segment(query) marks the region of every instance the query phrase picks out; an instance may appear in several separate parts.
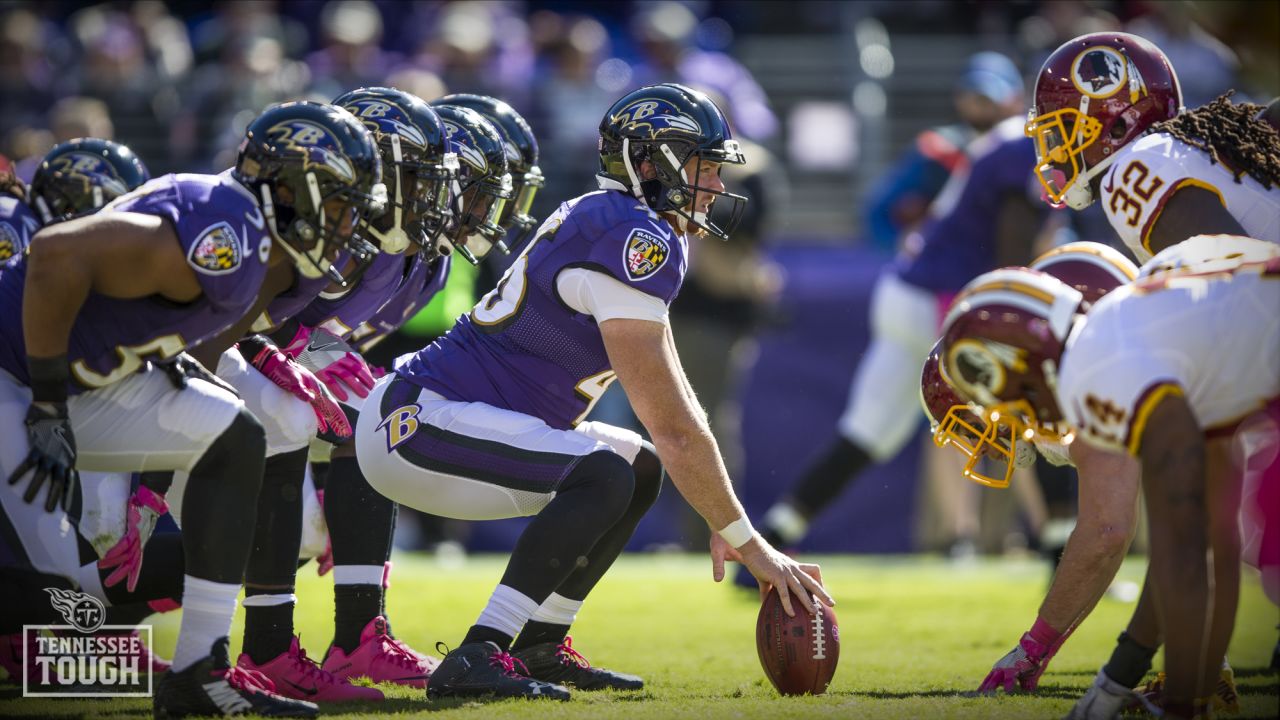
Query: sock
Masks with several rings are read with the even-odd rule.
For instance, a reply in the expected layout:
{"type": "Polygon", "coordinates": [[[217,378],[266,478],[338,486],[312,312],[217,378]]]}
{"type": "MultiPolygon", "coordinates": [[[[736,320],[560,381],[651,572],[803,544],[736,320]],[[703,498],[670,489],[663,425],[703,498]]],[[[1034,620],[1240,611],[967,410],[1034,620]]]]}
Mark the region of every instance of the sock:
{"type": "Polygon", "coordinates": [[[349,654],[358,647],[362,631],[368,623],[380,614],[383,591],[380,584],[337,584],[337,570],[342,568],[335,568],[335,585],[334,589],[335,607],[335,630],[333,644],[349,654]]]}
{"type": "Polygon", "coordinates": [[[470,627],[462,642],[464,644],[491,642],[498,646],[504,652],[510,649],[514,636],[495,629],[477,624],[470,627]]]}
{"type": "Polygon", "coordinates": [[[325,495],[326,519],[333,548],[335,595],[335,627],[334,644],[349,654],[358,646],[361,634],[368,623],[378,616],[386,617],[384,584],[391,549],[397,505],[373,489],[360,471],[356,457],[333,457],[328,466],[325,495]]]}
{"type": "MultiPolygon", "coordinates": [[[[128,604],[108,607],[105,616],[105,625],[119,625],[136,627],[156,612],[144,602],[137,602],[128,604]]],[[[126,634],[130,631],[113,630],[112,633],[121,634],[126,634]]]]}
{"type": "Polygon", "coordinates": [[[183,610],[177,644],[172,662],[172,672],[181,672],[210,654],[215,641],[228,637],[240,588],[239,584],[215,582],[185,575],[182,600],[183,610]]]}
{"type": "Polygon", "coordinates": [[[242,603],[245,613],[243,652],[247,654],[254,663],[260,665],[269,662],[289,650],[294,635],[293,624],[293,614],[297,598],[293,593],[248,594],[242,603]]]}
{"type": "Polygon", "coordinates": [[[509,648],[513,639],[538,608],[538,603],[532,599],[508,586],[499,584],[496,588],[477,621],[468,633],[464,643],[490,641],[496,642],[504,651],[509,648]]]}
{"type": "Polygon", "coordinates": [[[806,518],[813,518],[829,505],[843,490],[850,480],[871,462],[870,456],[861,448],[849,440],[841,436],[805,473],[791,491],[791,505],[806,518]]]}
{"type": "Polygon", "coordinates": [[[518,652],[539,644],[563,642],[569,631],[571,625],[549,623],[530,620],[521,631],[517,639],[512,646],[512,652],[518,652]]]}
{"type": "Polygon", "coordinates": [[[766,513],[763,520],[765,530],[763,534],[767,542],[776,547],[781,546],[796,545],[807,533],[809,522],[801,512],[786,502],[779,502],[772,506],[766,513]]]}
{"type": "Polygon", "coordinates": [[[1109,660],[1103,670],[1109,678],[1125,687],[1131,688],[1137,686],[1142,679],[1151,668],[1152,662],[1156,649],[1148,648],[1139,644],[1131,639],[1125,631],[1117,639],[1117,644],[1109,660]]]}
{"type": "Polygon", "coordinates": [[[582,600],[571,600],[553,592],[537,609],[523,628],[513,646],[513,650],[521,650],[539,644],[552,642],[557,643],[563,641],[583,604],[582,600]]]}

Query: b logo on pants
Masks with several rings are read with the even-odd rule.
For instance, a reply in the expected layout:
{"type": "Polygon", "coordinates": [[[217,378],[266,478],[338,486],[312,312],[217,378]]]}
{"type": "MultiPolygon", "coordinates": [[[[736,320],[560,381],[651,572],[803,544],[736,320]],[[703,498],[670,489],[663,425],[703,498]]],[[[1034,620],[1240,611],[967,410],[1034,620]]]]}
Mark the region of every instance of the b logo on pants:
{"type": "Polygon", "coordinates": [[[422,408],[415,402],[392,411],[376,429],[386,431],[386,441],[388,453],[414,435],[420,426],[417,417],[422,408]]]}

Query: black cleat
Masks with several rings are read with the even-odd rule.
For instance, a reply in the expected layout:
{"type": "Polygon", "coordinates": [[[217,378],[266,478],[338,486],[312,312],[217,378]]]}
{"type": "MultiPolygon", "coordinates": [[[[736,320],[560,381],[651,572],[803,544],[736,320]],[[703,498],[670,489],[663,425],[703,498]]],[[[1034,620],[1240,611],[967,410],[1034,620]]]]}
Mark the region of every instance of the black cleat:
{"type": "Polygon", "coordinates": [[[611,689],[620,690],[638,690],[643,688],[645,682],[639,677],[592,666],[580,653],[573,648],[571,636],[566,636],[562,643],[551,642],[538,644],[513,653],[513,657],[524,664],[530,677],[540,681],[570,685],[584,691],[611,689]]]}
{"type": "Polygon", "coordinates": [[[447,654],[432,674],[427,685],[427,698],[488,696],[542,699],[570,700],[569,690],[556,684],[533,679],[519,669],[519,662],[493,642],[463,644],[447,654]]]}
{"type": "Polygon", "coordinates": [[[228,716],[249,714],[273,717],[293,717],[314,718],[318,713],[318,707],[312,703],[285,698],[274,693],[269,680],[259,675],[231,667],[228,654],[229,638],[223,637],[213,643],[211,655],[180,672],[168,671],[160,680],[153,700],[154,718],[180,718],[190,716],[228,716]]]}

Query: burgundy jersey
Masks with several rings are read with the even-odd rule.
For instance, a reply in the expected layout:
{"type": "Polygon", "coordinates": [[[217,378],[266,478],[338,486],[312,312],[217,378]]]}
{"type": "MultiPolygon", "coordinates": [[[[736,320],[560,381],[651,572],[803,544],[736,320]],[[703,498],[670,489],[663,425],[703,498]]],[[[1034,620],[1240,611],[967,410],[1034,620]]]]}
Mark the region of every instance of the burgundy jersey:
{"type": "MultiPolygon", "coordinates": [[[[70,336],[68,355],[72,376],[71,393],[107,386],[139,370],[145,360],[165,360],[220,334],[250,311],[263,281],[272,242],[257,203],[251,194],[227,173],[219,175],[172,174],[157,178],[112,202],[102,212],[124,211],[162,216],[174,230],[176,238],[203,291],[198,298],[188,303],[178,303],[156,296],[132,299],[119,299],[91,293],[80,310],[70,336]]],[[[27,259],[21,258],[0,269],[0,354],[0,366],[24,384],[28,382],[21,308],[27,259]]]]}
{"type": "Polygon", "coordinates": [[[556,280],[562,269],[587,267],[670,304],[679,292],[687,267],[687,239],[635,198],[621,191],[597,191],[564,203],[547,220],[495,288],[445,336],[415,354],[397,361],[397,373],[410,381],[452,400],[480,402],[538,417],[554,428],[569,429],[581,421],[614,378],[596,320],[571,308],[557,295],[556,280]]]}

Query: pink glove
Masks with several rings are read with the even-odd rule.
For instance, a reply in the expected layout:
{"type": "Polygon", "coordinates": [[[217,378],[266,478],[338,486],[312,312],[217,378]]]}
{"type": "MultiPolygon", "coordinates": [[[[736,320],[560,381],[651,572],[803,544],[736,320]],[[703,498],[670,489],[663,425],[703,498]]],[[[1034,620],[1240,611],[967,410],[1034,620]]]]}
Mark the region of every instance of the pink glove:
{"type": "Polygon", "coordinates": [[[127,590],[132,593],[136,588],[143,559],[144,548],[153,531],[159,517],[169,511],[164,497],[141,485],[129,499],[125,534],[98,562],[99,570],[115,570],[103,581],[104,587],[112,587],[127,578],[127,590]]]}
{"type": "Polygon", "coordinates": [[[375,379],[369,367],[360,356],[352,352],[347,352],[344,356],[315,373],[317,378],[323,382],[338,400],[345,402],[348,398],[344,385],[361,398],[367,397],[374,385],[375,379]]]}
{"type": "MultiPolygon", "coordinates": [[[[334,566],[332,545],[331,538],[326,538],[326,548],[316,559],[318,565],[317,570],[318,576],[323,576],[332,570],[334,566]]],[[[325,490],[317,490],[316,496],[323,512],[325,490]]]]}
{"type": "Polygon", "coordinates": [[[238,343],[240,350],[257,370],[279,387],[311,405],[318,421],[318,431],[323,434],[331,429],[338,437],[351,437],[352,431],[345,415],[325,386],[310,372],[291,359],[275,346],[256,336],[238,343]]]}
{"type": "Polygon", "coordinates": [[[370,371],[375,381],[383,377],[388,373],[385,369],[379,366],[370,366],[370,371]]]}
{"type": "Polygon", "coordinates": [[[289,343],[279,348],[291,359],[296,359],[306,348],[310,339],[313,329],[309,327],[299,324],[293,337],[289,343]]]}
{"type": "Polygon", "coordinates": [[[1049,662],[1070,633],[1059,633],[1038,617],[1031,630],[1024,634],[1015,648],[997,662],[978,689],[979,693],[993,693],[1002,687],[1007,694],[1019,689],[1026,692],[1033,692],[1049,662]]]}

